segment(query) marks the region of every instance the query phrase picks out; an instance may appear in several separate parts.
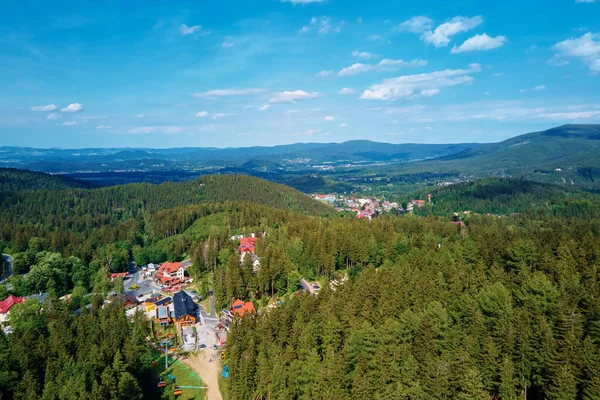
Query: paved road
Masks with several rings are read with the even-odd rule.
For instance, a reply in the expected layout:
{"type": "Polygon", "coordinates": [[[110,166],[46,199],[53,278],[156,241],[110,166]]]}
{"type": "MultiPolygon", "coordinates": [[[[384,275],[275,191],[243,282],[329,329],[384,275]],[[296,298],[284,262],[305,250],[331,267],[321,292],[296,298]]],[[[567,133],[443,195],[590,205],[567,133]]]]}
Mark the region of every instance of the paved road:
{"type": "MultiPolygon", "coordinates": [[[[199,310],[201,317],[201,319],[207,327],[211,329],[216,327],[218,323],[218,318],[214,315],[209,315],[206,311],[202,305],[199,305],[199,310]]],[[[213,306],[214,308],[214,303],[213,306]]]]}
{"type": "Polygon", "coordinates": [[[0,278],[0,284],[4,279],[8,278],[12,275],[13,267],[13,259],[10,255],[4,254],[2,254],[2,256],[6,261],[6,271],[4,276],[0,278]]]}
{"type": "Polygon", "coordinates": [[[213,318],[217,318],[216,312],[215,309],[215,298],[214,293],[211,297],[210,306],[210,317],[213,318]]]}

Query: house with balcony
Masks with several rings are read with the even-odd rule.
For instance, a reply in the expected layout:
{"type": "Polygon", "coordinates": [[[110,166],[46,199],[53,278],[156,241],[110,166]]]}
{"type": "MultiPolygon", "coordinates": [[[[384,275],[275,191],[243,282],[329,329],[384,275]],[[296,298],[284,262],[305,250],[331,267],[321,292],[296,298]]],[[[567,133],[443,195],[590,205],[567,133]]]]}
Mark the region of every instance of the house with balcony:
{"type": "Polygon", "coordinates": [[[193,300],[191,296],[184,291],[176,292],[173,297],[174,321],[179,328],[196,324],[199,320],[198,311],[199,307],[193,300]]]}

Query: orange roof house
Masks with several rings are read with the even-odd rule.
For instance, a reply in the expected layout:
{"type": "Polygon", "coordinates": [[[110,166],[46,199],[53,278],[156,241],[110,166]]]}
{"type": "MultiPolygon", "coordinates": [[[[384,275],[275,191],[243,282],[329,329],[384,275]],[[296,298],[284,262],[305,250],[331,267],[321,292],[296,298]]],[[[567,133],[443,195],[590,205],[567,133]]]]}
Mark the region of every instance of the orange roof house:
{"type": "Polygon", "coordinates": [[[126,278],[124,277],[128,276],[128,272],[122,272],[118,273],[111,273],[109,277],[111,281],[112,282],[118,278],[126,278]]]}
{"type": "Polygon", "coordinates": [[[242,254],[246,252],[249,252],[254,253],[255,250],[256,238],[252,237],[247,237],[249,238],[243,238],[240,240],[239,253],[242,254]]]}
{"type": "Polygon", "coordinates": [[[242,316],[245,314],[252,314],[256,312],[255,308],[252,302],[243,302],[242,300],[238,299],[233,304],[231,308],[232,312],[237,315],[242,316]]]}

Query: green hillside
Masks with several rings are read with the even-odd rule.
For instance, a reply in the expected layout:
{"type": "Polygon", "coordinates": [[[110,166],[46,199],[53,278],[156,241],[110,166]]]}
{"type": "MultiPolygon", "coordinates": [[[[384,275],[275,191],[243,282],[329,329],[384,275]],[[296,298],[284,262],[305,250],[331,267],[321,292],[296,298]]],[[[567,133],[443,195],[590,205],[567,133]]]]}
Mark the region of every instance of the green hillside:
{"type": "Polygon", "coordinates": [[[305,193],[329,193],[334,192],[339,193],[350,192],[354,188],[349,184],[335,181],[326,177],[315,175],[304,175],[286,182],[286,184],[305,193]]]}
{"type": "Polygon", "coordinates": [[[73,188],[84,188],[89,186],[86,183],[66,177],[50,175],[45,173],[11,168],[0,168],[0,191],[28,190],[45,189],[50,189],[55,190],[73,188]]]}
{"type": "Polygon", "coordinates": [[[199,198],[205,202],[220,202],[229,201],[249,203],[255,203],[276,208],[316,215],[320,215],[332,212],[331,208],[314,200],[297,190],[284,185],[271,182],[258,178],[245,175],[213,175],[201,177],[197,181],[175,184],[187,188],[199,188],[199,198]]]}
{"type": "Polygon", "coordinates": [[[417,210],[417,214],[449,215],[454,212],[460,212],[468,210],[481,214],[489,214],[503,215],[515,213],[547,217],[560,215],[569,218],[581,218],[586,219],[600,217],[600,197],[596,195],[555,185],[517,179],[488,178],[469,182],[418,192],[410,198],[426,198],[428,193],[432,193],[432,202],[417,210]]]}
{"type": "Polygon", "coordinates": [[[600,189],[600,125],[565,125],[544,131],[521,135],[499,143],[486,144],[438,159],[402,165],[394,169],[396,176],[424,173],[449,174],[478,177],[495,176],[516,177],[561,185],[576,186],[587,189],[600,189]]]}

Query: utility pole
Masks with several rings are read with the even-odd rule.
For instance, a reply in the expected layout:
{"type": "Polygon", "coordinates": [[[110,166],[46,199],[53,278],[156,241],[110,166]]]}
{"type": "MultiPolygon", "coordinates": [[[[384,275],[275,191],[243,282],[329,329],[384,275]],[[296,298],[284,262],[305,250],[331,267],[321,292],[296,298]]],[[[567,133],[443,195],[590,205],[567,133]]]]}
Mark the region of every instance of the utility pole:
{"type": "Polygon", "coordinates": [[[165,341],[164,339],[163,344],[165,348],[165,370],[168,369],[168,343],[166,339],[165,341]]]}

